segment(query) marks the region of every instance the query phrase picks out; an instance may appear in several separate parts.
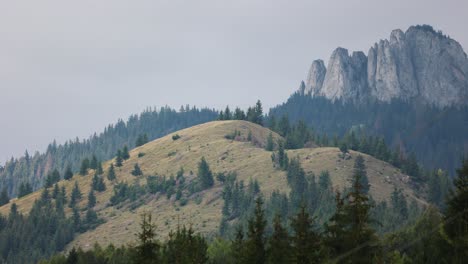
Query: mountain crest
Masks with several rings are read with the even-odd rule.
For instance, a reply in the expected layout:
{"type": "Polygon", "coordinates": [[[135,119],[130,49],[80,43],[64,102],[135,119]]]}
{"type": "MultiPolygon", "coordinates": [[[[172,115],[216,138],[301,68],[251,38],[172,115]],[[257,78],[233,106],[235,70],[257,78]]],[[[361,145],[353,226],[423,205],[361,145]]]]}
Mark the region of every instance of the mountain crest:
{"type": "Polygon", "coordinates": [[[323,96],[332,100],[359,101],[371,99],[387,102],[393,99],[401,99],[406,100],[417,99],[425,103],[441,107],[456,105],[466,105],[468,101],[468,59],[460,44],[454,40],[436,31],[431,26],[423,25],[421,26],[412,26],[405,32],[399,29],[392,31],[389,39],[381,40],[369,49],[367,56],[362,52],[353,52],[350,56],[347,49],[338,48],[333,52],[326,68],[322,60],[315,60],[310,67],[306,82],[306,92],[312,96],[323,96]]]}

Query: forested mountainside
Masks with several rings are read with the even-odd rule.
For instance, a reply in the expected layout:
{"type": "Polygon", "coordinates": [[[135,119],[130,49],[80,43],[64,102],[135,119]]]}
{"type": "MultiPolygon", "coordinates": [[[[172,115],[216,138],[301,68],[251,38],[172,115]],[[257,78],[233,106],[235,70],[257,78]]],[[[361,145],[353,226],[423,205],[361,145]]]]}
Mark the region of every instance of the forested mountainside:
{"type": "Polygon", "coordinates": [[[293,123],[302,120],[309,126],[314,128],[317,132],[327,134],[330,139],[335,135],[341,136],[350,131],[376,136],[383,136],[387,144],[393,149],[397,149],[403,156],[410,156],[413,152],[417,157],[418,161],[428,169],[435,169],[440,168],[454,174],[455,168],[459,167],[463,154],[468,152],[468,107],[459,107],[455,106],[441,108],[413,101],[393,100],[389,102],[369,101],[365,103],[357,104],[353,102],[340,100],[332,101],[323,97],[314,97],[297,91],[286,102],[271,109],[269,115],[279,120],[285,114],[293,123]]]}
{"type": "MultiPolygon", "coordinates": [[[[177,230],[182,225],[189,226],[207,238],[222,237],[227,240],[235,239],[238,226],[248,231],[249,220],[255,208],[257,198],[262,197],[265,204],[265,221],[272,223],[279,214],[285,225],[303,206],[306,213],[313,217],[318,230],[335,214],[335,197],[339,191],[345,198],[351,191],[352,177],[358,172],[361,177],[359,181],[370,205],[368,212],[377,222],[372,224],[372,228],[380,235],[397,230],[407,224],[414,223],[428,203],[426,199],[427,191],[425,184],[415,184],[418,179],[405,173],[390,164],[363,153],[336,147],[313,147],[284,149],[293,142],[302,142],[306,145],[316,145],[310,131],[300,129],[293,125],[284,137],[251,121],[227,120],[206,123],[178,131],[138,147],[123,155],[102,163],[102,168],[87,168],[81,173],[20,198],[12,200],[0,208],[0,258],[7,262],[22,263],[47,257],[56,252],[77,247],[91,249],[95,241],[104,247],[112,243],[117,247],[136,240],[133,235],[138,232],[140,213],[147,212],[153,214],[154,231],[161,240],[166,240],[170,230],[177,230]]],[[[271,234],[272,229],[266,229],[264,234],[271,234]]],[[[340,139],[339,145],[346,143],[340,139]]]]}
{"type": "Polygon", "coordinates": [[[301,83],[299,91],[291,96],[286,103],[271,109],[270,115],[278,117],[287,114],[292,121],[305,120],[308,125],[331,136],[336,133],[340,135],[352,129],[361,128],[368,134],[383,136],[388,144],[394,148],[398,147],[404,156],[414,152],[421,163],[428,168],[441,168],[449,171],[451,175],[455,175],[455,168],[459,167],[462,156],[468,152],[468,85],[468,58],[462,47],[457,41],[428,25],[410,26],[404,33],[401,29],[392,30],[389,39],[380,40],[371,46],[367,54],[361,51],[349,53],[347,49],[339,47],[331,54],[327,67],[321,59],[312,61],[305,83],[301,83]]]}
{"type": "Polygon", "coordinates": [[[100,161],[107,160],[114,156],[117,150],[125,147],[134,148],[138,140],[140,144],[177,130],[213,120],[218,116],[217,111],[205,108],[201,109],[187,105],[178,111],[165,106],[159,109],[148,109],[139,114],[130,116],[127,121],[119,120],[116,124],[107,126],[102,133],[94,135],[81,141],[77,138],[60,145],[55,143],[50,144],[44,153],[35,152],[32,156],[27,151],[24,156],[19,158],[11,158],[2,168],[0,165],[0,189],[6,189],[9,197],[15,197],[20,189],[35,190],[43,186],[44,181],[47,175],[56,169],[61,176],[69,169],[73,172],[78,172],[82,159],[89,158],[93,155],[100,161]]]}

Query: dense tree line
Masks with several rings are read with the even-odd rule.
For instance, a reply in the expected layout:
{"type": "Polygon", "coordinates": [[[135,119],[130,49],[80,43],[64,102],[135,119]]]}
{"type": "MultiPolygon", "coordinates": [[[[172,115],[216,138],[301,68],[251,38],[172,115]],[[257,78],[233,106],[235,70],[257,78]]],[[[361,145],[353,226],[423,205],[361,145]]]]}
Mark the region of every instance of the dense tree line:
{"type": "MultiPolygon", "coordinates": [[[[67,176],[66,171],[79,172],[83,160],[94,155],[99,160],[107,160],[113,157],[117,151],[126,145],[131,148],[148,141],[178,130],[198,124],[214,120],[218,117],[218,112],[210,109],[201,109],[187,105],[176,111],[168,107],[148,109],[138,115],[131,115],[127,121],[120,120],[115,124],[107,126],[101,134],[95,134],[86,140],[70,140],[60,145],[55,142],[49,145],[44,153],[35,152],[32,156],[26,151],[23,157],[9,159],[0,170],[0,189],[6,188],[9,196],[14,197],[19,194],[19,188],[21,184],[27,184],[35,191],[43,186],[47,175],[55,169],[62,175],[67,176]]],[[[93,160],[88,160],[91,164],[93,160]]]]}
{"type": "Polygon", "coordinates": [[[277,121],[284,116],[288,116],[292,123],[303,120],[307,126],[314,128],[317,133],[341,137],[351,129],[361,127],[371,136],[382,136],[392,148],[400,146],[402,153],[407,154],[414,153],[420,162],[429,169],[436,169],[441,168],[453,176],[456,167],[460,166],[459,160],[462,155],[468,151],[467,147],[468,137],[468,124],[465,120],[468,115],[468,107],[447,107],[440,109],[434,106],[424,105],[417,102],[394,100],[390,102],[367,102],[359,104],[337,100],[333,102],[325,98],[317,97],[312,97],[299,91],[293,94],[286,102],[271,109],[269,113],[269,118],[275,117],[277,121]]]}
{"type": "Polygon", "coordinates": [[[262,102],[259,99],[255,105],[255,106],[247,108],[247,112],[245,112],[237,107],[233,113],[230,109],[228,105],[224,111],[220,111],[218,118],[218,120],[246,120],[256,124],[263,125],[264,123],[264,118],[262,102]]]}

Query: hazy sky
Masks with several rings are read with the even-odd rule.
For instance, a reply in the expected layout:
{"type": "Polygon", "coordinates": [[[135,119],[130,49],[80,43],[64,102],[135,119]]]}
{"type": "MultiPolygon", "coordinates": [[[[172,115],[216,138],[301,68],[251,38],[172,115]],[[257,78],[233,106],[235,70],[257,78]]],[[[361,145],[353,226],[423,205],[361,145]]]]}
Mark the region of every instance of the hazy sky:
{"type": "Polygon", "coordinates": [[[43,151],[49,142],[56,138],[59,143],[76,136],[85,137],[130,114],[139,112],[148,106],[178,106],[187,104],[220,108],[229,105],[246,107],[260,98],[266,107],[281,103],[294,91],[305,76],[312,60],[319,58],[327,61],[332,51],[338,46],[367,52],[372,43],[389,36],[391,30],[397,28],[406,29],[413,24],[430,24],[459,41],[464,47],[468,47],[468,1],[393,0],[389,1],[370,0],[366,1],[291,1],[218,0],[208,1],[195,0],[185,1],[130,0],[32,1],[0,1],[0,164],[9,157],[37,150],[43,151]]]}

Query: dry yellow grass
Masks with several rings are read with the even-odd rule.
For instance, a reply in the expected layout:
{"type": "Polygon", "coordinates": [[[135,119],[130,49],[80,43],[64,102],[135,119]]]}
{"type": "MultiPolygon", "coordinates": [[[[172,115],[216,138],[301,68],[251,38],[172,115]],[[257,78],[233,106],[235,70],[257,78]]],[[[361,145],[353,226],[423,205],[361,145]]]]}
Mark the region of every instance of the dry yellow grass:
{"type": "MultiPolygon", "coordinates": [[[[188,128],[171,134],[134,149],[130,153],[130,159],[126,160],[121,168],[116,168],[117,181],[125,181],[131,183],[138,180],[144,185],[144,176],[136,177],[130,174],[137,162],[145,175],[175,175],[182,166],[187,174],[196,173],[198,163],[203,155],[209,164],[213,172],[236,172],[239,179],[248,182],[251,178],[259,181],[262,190],[267,196],[274,190],[289,192],[285,172],[277,170],[272,166],[271,153],[264,150],[261,145],[265,143],[270,130],[246,121],[215,121],[188,128]],[[246,139],[250,130],[255,144],[245,141],[229,140],[224,137],[235,130],[241,131],[240,139],[246,139]],[[178,140],[171,139],[174,134],[181,136],[178,140]],[[138,153],[144,153],[144,157],[138,157],[138,153]]],[[[107,190],[101,193],[96,193],[97,199],[96,212],[107,221],[95,229],[79,235],[69,246],[80,246],[87,249],[96,242],[102,245],[112,243],[116,245],[131,243],[139,227],[140,214],[144,211],[151,212],[158,229],[159,237],[163,238],[179,224],[191,225],[198,231],[206,234],[218,230],[223,202],[221,197],[222,185],[216,182],[214,187],[203,192],[201,203],[197,204],[192,200],[182,207],[172,200],[168,200],[165,196],[149,196],[142,206],[132,211],[125,207],[119,209],[109,206],[109,200],[113,192],[113,183],[106,180],[107,190]]],[[[354,159],[359,153],[351,152],[352,160],[343,160],[338,158],[339,150],[335,148],[314,148],[287,151],[290,158],[298,155],[306,172],[313,172],[317,175],[324,170],[328,170],[335,186],[342,188],[351,176],[354,159]]],[[[377,201],[388,198],[393,189],[394,184],[402,188],[407,196],[415,198],[414,192],[401,180],[404,175],[397,169],[386,163],[363,154],[367,165],[372,194],[377,201]]],[[[66,185],[67,194],[71,193],[75,180],[77,180],[85,198],[81,201],[80,207],[86,207],[86,194],[89,192],[93,171],[86,176],[75,175],[71,181],[61,181],[58,185],[66,185]]],[[[41,190],[22,198],[14,200],[21,212],[25,213],[29,211],[35,199],[39,198],[41,190]]],[[[11,203],[0,208],[0,213],[7,214],[11,203]]],[[[108,161],[103,165],[105,172],[112,161],[108,161]]],[[[275,138],[280,139],[279,135],[273,133],[275,138]]]]}

